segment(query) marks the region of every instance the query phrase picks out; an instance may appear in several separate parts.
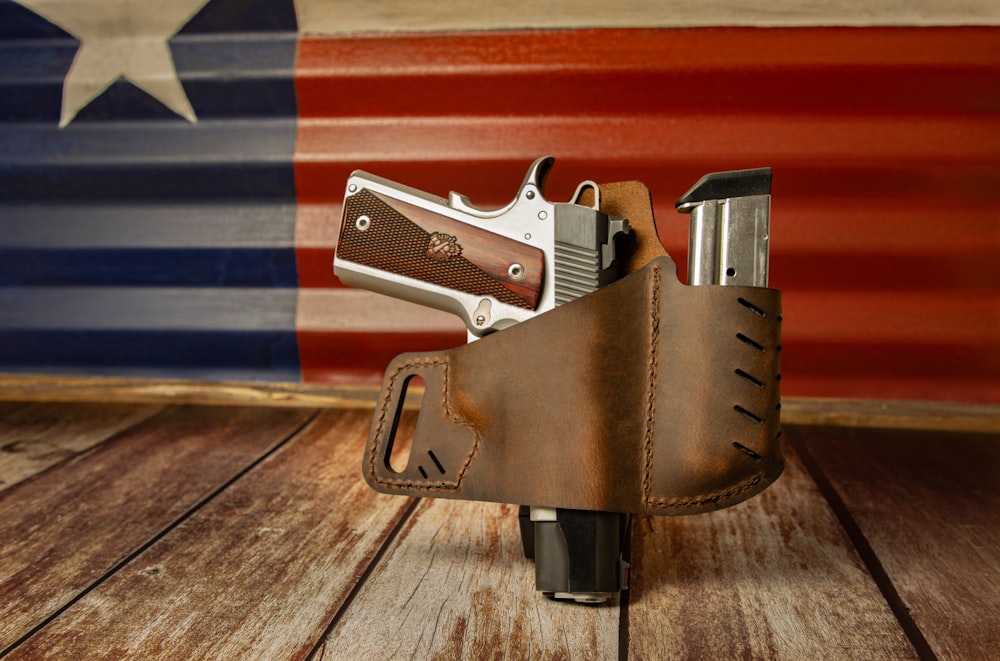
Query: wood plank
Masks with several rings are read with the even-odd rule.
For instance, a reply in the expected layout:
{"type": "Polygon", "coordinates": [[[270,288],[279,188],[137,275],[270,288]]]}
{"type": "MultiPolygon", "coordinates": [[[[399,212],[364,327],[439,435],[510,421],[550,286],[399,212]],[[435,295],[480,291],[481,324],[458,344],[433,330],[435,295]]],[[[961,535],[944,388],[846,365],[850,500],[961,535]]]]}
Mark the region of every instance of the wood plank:
{"type": "Polygon", "coordinates": [[[11,658],[98,658],[127,656],[143,658],[301,658],[309,654],[399,521],[411,508],[411,500],[377,494],[366,486],[360,474],[363,441],[371,420],[368,411],[327,411],[300,434],[62,614],[13,653],[11,658]]]}
{"type": "Polygon", "coordinates": [[[782,658],[892,659],[915,658],[916,654],[831,510],[795,455],[788,452],[785,474],[761,495],[739,505],[705,515],[672,517],[640,517],[633,522],[632,583],[628,613],[629,657],[637,659],[782,658]]]}
{"type": "Polygon", "coordinates": [[[126,404],[64,403],[0,403],[0,492],[59,463],[64,462],[162,410],[163,406],[126,404]]]}
{"type": "MultiPolygon", "coordinates": [[[[74,402],[286,406],[337,408],[375,407],[381,379],[367,381],[344,375],[341,382],[332,383],[208,382],[204,381],[138,378],[0,374],[0,400],[23,402],[74,402]]],[[[783,398],[782,420],[788,425],[821,425],[989,432],[1000,433],[1000,405],[921,401],[866,400],[797,397],[783,398]]]]}
{"type": "Polygon", "coordinates": [[[108,402],[212,405],[219,406],[292,406],[312,408],[374,406],[381,380],[363,383],[348,378],[342,383],[308,384],[276,382],[230,381],[214,381],[152,378],[0,374],[0,400],[17,401],[108,402]]]}
{"type": "Polygon", "coordinates": [[[193,407],[169,409],[103,444],[93,452],[77,458],[35,479],[22,483],[0,494],[0,595],[0,653],[102,579],[110,571],[300,427],[313,413],[302,409],[232,409],[193,407]]]}
{"type": "Polygon", "coordinates": [[[655,2],[628,0],[610,3],[599,0],[558,0],[541,4],[524,0],[496,3],[484,3],[466,0],[446,4],[429,0],[383,3],[356,3],[343,0],[300,0],[297,4],[300,29],[307,33],[355,33],[390,30],[418,31],[627,26],[655,27],[661,26],[750,25],[754,26],[871,25],[900,25],[987,24],[1000,22],[1000,9],[985,0],[968,0],[961,3],[938,0],[901,4],[885,0],[816,0],[806,3],[795,0],[774,0],[766,4],[752,5],[734,0],[674,0],[655,2]]]}
{"type": "Polygon", "coordinates": [[[800,426],[855,427],[989,433],[1000,434],[1000,405],[994,405],[942,402],[887,400],[860,400],[817,398],[783,398],[781,416],[784,424],[800,426]]]}
{"type": "Polygon", "coordinates": [[[317,659],[363,658],[368,659],[426,658],[454,659],[618,658],[619,604],[596,607],[550,601],[534,590],[534,566],[522,554],[515,506],[442,500],[423,500],[319,649],[317,659]]]}
{"type": "Polygon", "coordinates": [[[863,538],[861,545],[869,545],[902,603],[902,609],[918,627],[934,655],[941,659],[996,658],[1000,645],[1000,435],[814,428],[803,434],[805,448],[832,487],[831,502],[842,502],[863,538]]]}

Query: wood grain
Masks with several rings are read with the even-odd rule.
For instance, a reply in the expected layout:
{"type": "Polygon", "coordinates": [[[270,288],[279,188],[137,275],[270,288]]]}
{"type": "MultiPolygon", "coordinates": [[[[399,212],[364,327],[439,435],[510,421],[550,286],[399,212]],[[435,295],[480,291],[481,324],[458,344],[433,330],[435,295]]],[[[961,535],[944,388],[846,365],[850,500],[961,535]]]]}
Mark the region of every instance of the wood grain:
{"type": "Polygon", "coordinates": [[[947,434],[910,431],[884,431],[813,428],[801,433],[806,449],[835,490],[834,501],[842,502],[881,565],[902,601],[902,607],[922,633],[933,653],[940,659],[975,659],[996,658],[1000,643],[1000,434],[947,434]]]}
{"type": "Polygon", "coordinates": [[[194,407],[170,409],[131,429],[88,454],[71,461],[34,480],[24,482],[0,494],[0,595],[0,651],[8,647],[92,586],[116,566],[297,429],[313,414],[305,409],[227,409],[194,407]]]}
{"type": "Polygon", "coordinates": [[[162,406],[126,404],[105,405],[90,403],[0,403],[0,491],[5,489],[85,451],[123,430],[136,424],[162,410],[162,406]]]}
{"type": "Polygon", "coordinates": [[[217,406],[344,407],[374,406],[380,382],[309,384],[300,383],[217,381],[145,378],[0,374],[0,400],[15,401],[189,404],[217,406]]]}
{"type": "Polygon", "coordinates": [[[11,658],[96,658],[130,656],[145,658],[303,658],[313,648],[378,551],[410,507],[410,500],[376,494],[363,483],[359,472],[363,442],[370,420],[367,411],[328,411],[312,423],[302,433],[89,594],[16,650],[11,658]]]}
{"type": "Polygon", "coordinates": [[[968,432],[1000,434],[1000,405],[920,401],[884,400],[858,400],[823,398],[784,398],[782,404],[781,418],[787,425],[803,426],[852,427],[919,430],[947,432],[968,432]]]}
{"type": "Polygon", "coordinates": [[[734,507],[705,515],[680,517],[638,518],[633,522],[632,585],[628,614],[629,659],[775,658],[780,659],[828,658],[891,659],[915,658],[915,653],[831,510],[793,453],[789,455],[785,474],[762,495],[734,507]]]}
{"type": "MultiPolygon", "coordinates": [[[[0,401],[134,403],[272,406],[352,408],[363,407],[374,408],[382,378],[362,380],[352,379],[347,375],[338,383],[209,382],[198,380],[0,374],[0,401]]],[[[817,425],[914,429],[1000,433],[1000,405],[945,402],[787,397],[783,399],[782,420],[788,425],[817,425]]],[[[302,298],[317,297],[309,308],[329,314],[343,309],[336,296],[327,298],[328,292],[304,291],[302,298]]],[[[324,322],[320,319],[301,318],[299,328],[322,327],[324,322]]],[[[462,325],[452,316],[425,308],[420,308],[454,321],[457,333],[462,325]]],[[[393,302],[389,297],[378,298],[393,302]]]]}
{"type": "Polygon", "coordinates": [[[667,1],[627,0],[611,3],[594,0],[559,0],[542,4],[522,0],[500,3],[483,3],[466,0],[444,4],[433,0],[395,0],[370,4],[323,0],[297,0],[300,30],[307,33],[344,33],[395,30],[414,31],[499,29],[504,28],[557,28],[561,27],[750,25],[759,26],[995,24],[1000,21],[1000,10],[986,0],[969,0],[962,2],[936,0],[902,3],[895,0],[818,0],[806,3],[796,0],[775,0],[766,4],[750,4],[733,0],[671,0],[667,1]]]}
{"type": "MultiPolygon", "coordinates": [[[[941,658],[991,658],[1000,644],[1000,460],[1000,435],[831,426],[785,428],[790,444],[786,474],[759,497],[714,514],[684,517],[640,517],[633,522],[632,579],[624,631],[620,606],[590,607],[547,601],[533,589],[533,565],[522,557],[514,506],[437,500],[414,501],[375,494],[360,479],[358,468],[370,419],[368,410],[330,410],[319,416],[271,455],[267,453],[311,418],[309,409],[177,407],[124,426],[116,436],[0,493],[0,654],[13,646],[10,657],[293,658],[524,658],[728,658],[915,658],[905,618],[931,655],[941,658]],[[818,487],[797,456],[800,448],[819,483],[818,487]],[[891,586],[872,578],[874,562],[891,586]]],[[[116,421],[157,407],[109,405],[0,403],[0,446],[15,428],[62,447],[90,435],[113,434],[116,421]]],[[[878,403],[842,411],[845,425],[857,425],[878,403]]],[[[924,424],[917,403],[887,409],[916,424],[924,424]]],[[[410,435],[415,416],[405,415],[399,434],[410,435]]],[[[822,407],[799,415],[824,415],[822,407]]]]}
{"type": "Polygon", "coordinates": [[[318,659],[362,658],[367,659],[421,658],[426,659],[503,659],[554,658],[614,659],[618,657],[619,605],[591,607],[550,601],[534,590],[534,566],[523,557],[517,525],[516,506],[439,500],[423,500],[319,649],[318,659]]]}

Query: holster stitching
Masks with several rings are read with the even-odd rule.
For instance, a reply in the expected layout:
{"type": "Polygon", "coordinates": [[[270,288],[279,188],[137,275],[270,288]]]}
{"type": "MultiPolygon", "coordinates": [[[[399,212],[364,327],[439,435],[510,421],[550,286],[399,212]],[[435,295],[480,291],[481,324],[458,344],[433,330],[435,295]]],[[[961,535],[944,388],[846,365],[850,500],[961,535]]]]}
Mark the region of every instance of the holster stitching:
{"type": "Polygon", "coordinates": [[[648,374],[647,411],[644,448],[645,452],[645,461],[643,475],[643,498],[645,503],[650,502],[653,439],[655,416],[655,405],[658,370],[659,318],[659,302],[661,282],[661,267],[657,265],[653,267],[650,318],[650,338],[648,374]]]}
{"type": "Polygon", "coordinates": [[[480,442],[480,436],[476,429],[453,411],[449,398],[449,363],[448,359],[418,357],[398,365],[389,378],[380,401],[378,421],[368,457],[368,470],[372,480],[381,486],[401,488],[416,491],[456,491],[460,486],[466,472],[478,450],[480,442]],[[469,428],[473,433],[474,441],[471,449],[453,481],[428,484],[407,480],[383,479],[379,476],[376,466],[378,455],[378,440],[383,436],[388,406],[396,388],[399,375],[414,366],[429,367],[443,366],[442,389],[440,404],[448,421],[469,428]]]}
{"type": "Polygon", "coordinates": [[[766,478],[764,474],[759,474],[747,480],[724,490],[720,490],[684,499],[678,498],[651,498],[647,504],[656,506],[658,508],[687,508],[700,507],[710,504],[717,504],[734,497],[749,489],[753,488],[766,478]]]}
{"type": "Polygon", "coordinates": [[[651,294],[650,327],[651,346],[648,373],[647,414],[644,446],[645,456],[642,485],[644,508],[649,510],[681,508],[697,508],[713,503],[717,504],[730,499],[760,484],[762,480],[769,480],[763,472],[749,479],[726,488],[689,497],[673,498],[651,496],[654,441],[656,392],[659,367],[658,356],[660,328],[659,306],[661,286],[661,270],[659,266],[653,268],[653,286],[651,294]]]}

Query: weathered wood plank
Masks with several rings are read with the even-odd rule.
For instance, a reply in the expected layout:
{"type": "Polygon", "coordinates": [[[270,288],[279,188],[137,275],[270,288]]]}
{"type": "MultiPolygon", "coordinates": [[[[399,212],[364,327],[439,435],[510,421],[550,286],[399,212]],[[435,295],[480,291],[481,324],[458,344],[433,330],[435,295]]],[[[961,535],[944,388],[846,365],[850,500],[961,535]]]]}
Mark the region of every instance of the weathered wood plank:
{"type": "Polygon", "coordinates": [[[360,479],[362,445],[371,419],[368,411],[327,411],[309,425],[304,431],[50,623],[15,651],[11,658],[97,658],[129,656],[139,658],[301,658],[309,654],[391,533],[411,507],[413,501],[376,494],[360,479]]]}
{"type": "Polygon", "coordinates": [[[373,407],[380,387],[375,383],[317,384],[225,381],[217,382],[198,380],[73,376],[0,374],[0,400],[17,401],[107,402],[214,405],[219,406],[284,406],[314,408],[337,407],[342,408],[373,407]]]}
{"type": "MultiPolygon", "coordinates": [[[[351,381],[346,374],[342,383],[209,382],[198,380],[183,380],[110,377],[0,374],[0,400],[30,402],[73,402],[280,406],[319,408],[374,408],[379,392],[379,383],[364,379],[351,381]]],[[[931,402],[800,398],[783,398],[782,420],[789,425],[820,425],[967,431],[1000,433],[1000,405],[968,404],[949,402],[931,402]]]]}
{"type": "Polygon", "coordinates": [[[969,0],[960,3],[946,0],[924,0],[920,2],[899,4],[886,0],[813,0],[809,2],[774,0],[765,4],[749,4],[735,0],[672,0],[653,2],[630,0],[609,3],[598,0],[556,0],[540,4],[524,0],[513,0],[502,3],[485,3],[463,0],[446,4],[427,0],[403,2],[360,4],[336,0],[307,0],[297,3],[300,30],[307,33],[360,33],[392,30],[420,31],[587,27],[636,26],[643,27],[741,25],[786,27],[820,25],[899,25],[996,24],[1000,19],[1000,9],[985,0],[969,0]]]}
{"type": "Polygon", "coordinates": [[[193,407],[168,410],[119,435],[91,452],[0,494],[0,596],[0,652],[20,639],[97,582],[111,570],[301,426],[313,413],[302,409],[226,409],[193,407]]]}
{"type": "Polygon", "coordinates": [[[831,500],[842,502],[876,557],[910,616],[934,654],[941,659],[994,659],[1000,651],[1000,435],[950,434],[904,431],[817,428],[803,433],[807,451],[835,491],[831,500]]]}
{"type": "Polygon", "coordinates": [[[618,658],[619,606],[588,606],[550,601],[534,590],[534,567],[522,554],[515,506],[442,500],[423,500],[327,637],[316,658],[329,659],[397,659],[401,658],[444,659],[512,659],[559,658],[612,659],[618,658]]]}
{"type": "Polygon", "coordinates": [[[111,405],[88,403],[4,403],[0,404],[0,491],[5,489],[85,451],[123,430],[136,424],[162,410],[163,406],[126,404],[111,405]]]}
{"type": "Polygon", "coordinates": [[[630,659],[826,658],[893,659],[914,658],[916,654],[825,500],[794,454],[789,453],[785,474],[763,494],[737,506],[705,515],[673,517],[640,517],[633,522],[632,583],[628,613],[630,659]]]}
{"type": "Polygon", "coordinates": [[[782,402],[781,419],[785,425],[806,426],[852,427],[988,433],[1000,434],[1000,405],[972,404],[952,402],[902,401],[894,400],[853,400],[822,398],[785,398],[782,402]]]}

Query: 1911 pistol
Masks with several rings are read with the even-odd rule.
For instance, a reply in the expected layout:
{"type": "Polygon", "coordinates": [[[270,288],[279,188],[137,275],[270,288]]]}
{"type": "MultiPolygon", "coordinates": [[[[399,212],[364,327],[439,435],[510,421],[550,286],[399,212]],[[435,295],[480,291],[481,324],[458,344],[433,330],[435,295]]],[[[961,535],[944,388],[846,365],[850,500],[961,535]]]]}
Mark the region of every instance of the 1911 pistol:
{"type": "MultiPolygon", "coordinates": [[[[454,313],[464,320],[470,343],[539,317],[602,289],[625,275],[624,258],[631,255],[635,237],[628,219],[602,212],[600,187],[592,182],[581,183],[569,203],[551,203],[543,196],[544,181],[555,159],[543,156],[531,165],[513,201],[501,209],[483,210],[455,192],[445,199],[356,170],[347,183],[334,270],[342,282],[454,313]]],[[[631,481],[644,484],[643,505],[632,502],[639,495],[617,487],[597,501],[608,504],[607,512],[544,501],[551,490],[534,489],[540,501],[521,506],[520,527],[526,555],[536,560],[536,587],[548,596],[585,602],[603,602],[627,586],[628,566],[621,554],[630,512],[675,513],[713,509],[756,493],[781,473],[780,447],[775,451],[777,416],[761,417],[739,403],[732,410],[747,413],[734,424],[755,422],[759,428],[742,430],[723,446],[767,465],[765,472],[750,465],[738,469],[758,471],[736,488],[708,494],[706,501],[690,501],[683,510],[650,492],[658,487],[656,461],[651,461],[658,432],[651,423],[644,440],[607,438],[607,447],[619,447],[625,463],[631,467],[645,442],[646,476],[632,475],[631,481]]],[[[770,169],[707,175],[678,202],[678,209],[691,214],[689,284],[694,285],[733,285],[734,295],[705,304],[694,300],[694,309],[725,308],[734,319],[749,310],[756,329],[769,314],[766,331],[777,338],[773,325],[777,301],[773,292],[754,304],[747,293],[766,288],[769,225],[770,169]],[[729,299],[743,311],[731,315],[729,299]]],[[[366,457],[368,482],[386,492],[456,497],[465,472],[449,476],[433,448],[424,450],[443,479],[436,484],[422,465],[396,472],[388,463],[402,400],[392,393],[394,378],[388,371],[382,406],[376,413],[366,457]]],[[[767,356],[754,356],[734,373],[748,376],[754,402],[777,402],[776,357],[770,353],[776,343],[754,331],[734,333],[736,338],[749,338],[767,356]]],[[[513,448],[548,443],[564,447],[576,438],[494,438],[491,452],[508,441],[513,448]]],[[[561,365],[579,361],[575,353],[596,349],[587,337],[579,347],[559,347],[566,355],[561,365]]],[[[636,336],[640,354],[665,341],[653,327],[653,344],[636,336]]],[[[663,388],[654,377],[647,380],[650,407],[663,388]]],[[[658,295],[634,307],[650,307],[655,320],[663,303],[658,295]]],[[[547,322],[546,340],[558,345],[562,328],[547,322]]],[[[681,443],[692,444],[705,429],[693,423],[681,443]]],[[[482,434],[476,430],[463,466],[471,464],[482,434]]],[[[450,412],[443,424],[473,427],[450,412]]],[[[615,391],[614,376],[602,375],[606,393],[615,391]]],[[[624,405],[604,397],[598,404],[611,410],[624,405]]],[[[444,392],[459,387],[445,379],[435,386],[444,392]]],[[[623,429],[641,416],[629,410],[623,429]]],[[[402,390],[410,377],[404,360],[402,390]]],[[[412,367],[441,362],[416,359],[412,367]]],[[[577,312],[562,319],[589,319],[577,312]]],[[[655,265],[657,288],[663,265],[655,265]]],[[[587,389],[586,382],[564,387],[587,389]]],[[[601,341],[619,344],[610,334],[601,341]]],[[[552,467],[563,474],[573,467],[552,467]]],[[[734,479],[732,470],[718,479],[734,479]]],[[[476,495],[477,499],[497,499],[491,495],[476,495]]],[[[518,490],[501,488],[503,495],[518,490]]]]}
{"type": "MultiPolygon", "coordinates": [[[[499,210],[475,208],[467,197],[452,192],[447,200],[358,170],[347,181],[339,243],[333,267],[342,282],[457,314],[465,323],[470,341],[530,318],[597,289],[619,277],[616,244],[630,233],[628,220],[600,212],[600,193],[594,182],[582,182],[568,203],[552,203],[544,197],[544,184],[555,158],[542,156],[531,165],[513,201],[499,210]],[[590,192],[591,206],[578,203],[585,190],[590,192]]],[[[538,588],[549,595],[586,601],[602,601],[626,585],[627,574],[620,560],[624,523],[622,514],[522,506],[519,518],[525,555],[535,559],[538,588]],[[569,590],[568,579],[573,557],[581,556],[573,573],[592,573],[586,590],[569,590]],[[614,559],[595,568],[592,556],[599,552],[614,559]],[[581,537],[577,530],[590,530],[581,537]]]]}
{"type": "MultiPolygon", "coordinates": [[[[452,192],[447,200],[361,171],[353,172],[347,183],[340,237],[333,269],[343,282],[457,314],[474,339],[553,309],[557,305],[590,292],[616,278],[615,237],[628,233],[627,220],[606,216],[598,208],[572,203],[551,203],[543,196],[543,184],[554,159],[546,156],[533,162],[514,200],[502,209],[485,210],[474,207],[467,197],[452,192]]],[[[577,195],[590,186],[589,182],[582,184],[577,195]]]]}

